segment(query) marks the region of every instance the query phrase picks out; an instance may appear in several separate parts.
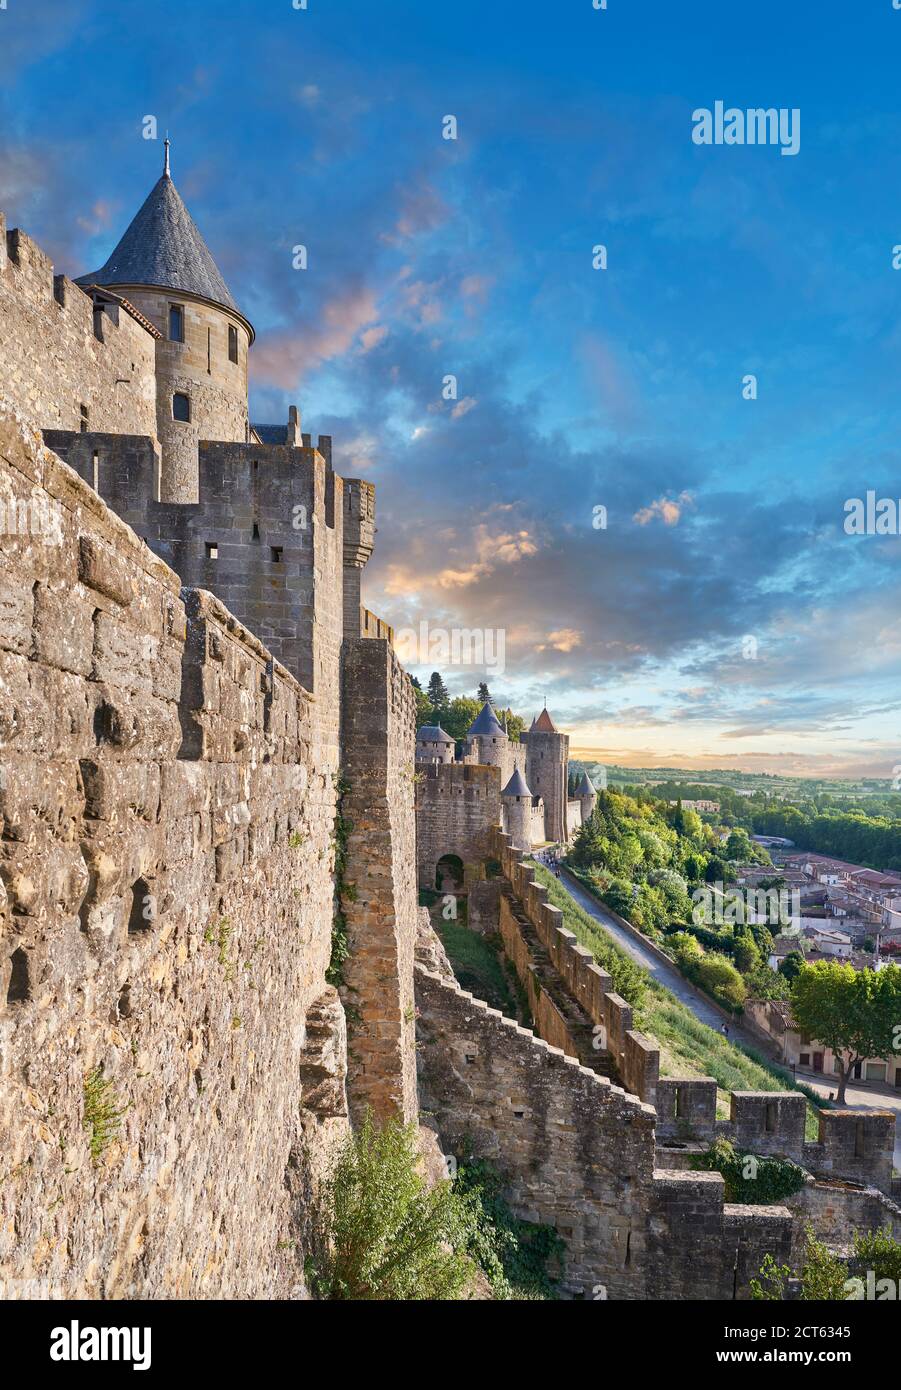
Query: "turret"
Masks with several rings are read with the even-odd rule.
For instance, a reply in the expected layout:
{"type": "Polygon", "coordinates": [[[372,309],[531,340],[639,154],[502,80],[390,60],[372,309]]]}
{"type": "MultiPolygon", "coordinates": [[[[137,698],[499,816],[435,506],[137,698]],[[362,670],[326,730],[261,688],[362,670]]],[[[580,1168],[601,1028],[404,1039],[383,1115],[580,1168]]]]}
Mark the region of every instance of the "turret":
{"type": "Polygon", "coordinates": [[[581,777],[576,787],[575,795],[581,805],[581,821],[583,825],[588,821],[594,809],[597,794],[586,771],[583,770],[581,777]]]}
{"type": "Polygon", "coordinates": [[[501,792],[503,824],[504,831],[512,837],[514,850],[530,851],[532,843],[531,828],[532,794],[517,763],[513,774],[501,792]]]}
{"type": "Polygon", "coordinates": [[[200,440],[248,443],[248,352],[255,331],[237,307],[212,256],[171,179],[167,139],[164,171],[104,266],[76,281],[90,293],[92,286],[115,290],[139,311],[162,335],[156,343],[157,434],[161,448],[160,497],[163,501],[192,502],[198,501],[198,445],[200,440]]]}
{"type": "Polygon", "coordinates": [[[503,768],[509,767],[508,756],[509,742],[507,733],[498,720],[489,702],[483,704],[481,711],[468,730],[467,754],[479,763],[503,768]]]}
{"type": "Polygon", "coordinates": [[[415,757],[416,763],[444,764],[454,762],[455,742],[439,725],[423,726],[417,731],[415,757]]]}

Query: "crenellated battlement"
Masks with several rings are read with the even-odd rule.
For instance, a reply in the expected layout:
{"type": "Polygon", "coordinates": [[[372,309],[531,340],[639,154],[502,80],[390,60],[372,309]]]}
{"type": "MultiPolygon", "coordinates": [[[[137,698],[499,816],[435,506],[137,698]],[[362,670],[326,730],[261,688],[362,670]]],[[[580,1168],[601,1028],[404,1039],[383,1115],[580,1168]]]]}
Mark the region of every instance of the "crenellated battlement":
{"type": "Polygon", "coordinates": [[[0,375],[5,396],[25,417],[44,428],[105,430],[156,438],[156,330],[123,298],[105,292],[96,302],[67,276],[56,274],[49,256],[18,227],[7,231],[5,216],[0,212],[0,375]]]}
{"type": "MultiPolygon", "coordinates": [[[[712,1078],[661,1078],[659,1047],[633,1027],[632,1009],[612,988],[611,976],[596,964],[592,955],[563,925],[563,912],[547,903],[547,890],[535,881],[535,870],[512,845],[510,837],[495,829],[491,838],[492,851],[501,864],[512,891],[569,994],[593,1023],[624,1087],[656,1107],[658,1143],[709,1144],[717,1138],[728,1138],[739,1150],[790,1158],[818,1176],[838,1176],[872,1185],[887,1193],[891,1193],[895,1114],[886,1110],[822,1110],[819,1115],[819,1138],[812,1142],[805,1139],[807,1099],[797,1091],[732,1092],[729,1120],[717,1119],[717,1082],[712,1078]]],[[[567,1034],[564,1016],[546,993],[533,989],[533,977],[523,969],[531,963],[509,904],[500,898],[500,929],[507,953],[527,987],[533,1013],[547,1024],[551,1040],[578,1056],[583,1043],[576,1029],[567,1034]]]]}

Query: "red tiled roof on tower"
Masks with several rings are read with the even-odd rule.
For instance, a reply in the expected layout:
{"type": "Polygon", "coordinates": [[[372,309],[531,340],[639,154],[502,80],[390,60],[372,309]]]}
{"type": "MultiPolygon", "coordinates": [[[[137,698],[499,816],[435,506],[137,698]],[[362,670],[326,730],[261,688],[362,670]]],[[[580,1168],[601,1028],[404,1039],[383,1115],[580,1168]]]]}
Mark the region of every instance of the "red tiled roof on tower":
{"type": "Polygon", "coordinates": [[[546,706],[537,718],[533,722],[531,729],[537,731],[550,732],[557,733],[556,728],[548,712],[546,706]]]}

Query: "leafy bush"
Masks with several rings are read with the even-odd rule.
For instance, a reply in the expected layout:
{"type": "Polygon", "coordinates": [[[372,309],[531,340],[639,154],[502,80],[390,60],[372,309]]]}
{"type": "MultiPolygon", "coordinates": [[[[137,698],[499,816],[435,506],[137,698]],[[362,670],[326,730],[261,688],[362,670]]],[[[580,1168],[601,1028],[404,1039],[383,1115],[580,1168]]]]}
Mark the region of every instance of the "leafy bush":
{"type": "Polygon", "coordinates": [[[897,1288],[901,1288],[901,1244],[891,1234],[890,1229],[855,1234],[853,1265],[857,1268],[866,1271],[872,1270],[876,1280],[887,1278],[893,1280],[897,1288]]]}
{"type": "Polygon", "coordinates": [[[796,1278],[800,1280],[801,1288],[798,1296],[803,1301],[846,1301],[848,1292],[846,1285],[849,1275],[848,1266],[840,1259],[831,1253],[825,1244],[815,1238],[812,1226],[808,1223],[805,1229],[806,1238],[804,1263],[798,1275],[794,1275],[789,1266],[778,1266],[771,1254],[766,1256],[760,1271],[760,1278],[750,1281],[751,1298],[757,1300],[782,1301],[787,1297],[789,1280],[796,1278]]]}
{"type": "Polygon", "coordinates": [[[314,1288],[323,1297],[335,1300],[387,1300],[458,1299],[471,1288],[476,1270],[466,1250],[471,1222],[468,1206],[446,1181],[430,1191],[417,1170],[414,1126],[390,1121],[377,1130],[369,1113],[359,1131],[344,1142],[322,1198],[320,1245],[324,1249],[323,1266],[314,1276],[314,1288]]]}
{"type": "Polygon", "coordinates": [[[806,1239],[804,1264],[800,1272],[794,1275],[789,1267],[777,1265],[772,1256],[766,1256],[760,1272],[761,1279],[751,1281],[752,1298],[775,1301],[787,1298],[789,1280],[799,1280],[801,1300],[855,1301],[873,1296],[895,1300],[901,1279],[901,1246],[888,1229],[855,1234],[850,1266],[829,1251],[825,1244],[815,1239],[812,1227],[809,1223],[805,1228],[806,1239]],[[890,1280],[887,1290],[880,1289],[879,1280],[890,1280]],[[874,1284],[868,1289],[870,1274],[874,1284]]]}
{"type": "Polygon", "coordinates": [[[695,969],[698,983],[717,999],[733,1008],[740,1008],[746,996],[746,988],[738,969],[724,956],[713,953],[704,956],[695,969]]]}
{"type": "Polygon", "coordinates": [[[475,1259],[486,1276],[496,1299],[556,1299],[556,1281],[547,1267],[562,1258],[565,1248],[563,1241],[552,1227],[520,1220],[514,1216],[501,1194],[502,1178],[489,1161],[469,1158],[463,1160],[454,1183],[454,1190],[467,1202],[468,1214],[467,1252],[475,1259]]]}
{"type": "Polygon", "coordinates": [[[776,1203],[800,1190],[805,1183],[806,1175],[799,1166],[787,1160],[758,1156],[738,1150],[727,1139],[717,1139],[706,1152],[692,1160],[692,1167],[697,1170],[718,1172],[724,1177],[726,1202],[742,1204],[765,1204],[776,1203]]]}

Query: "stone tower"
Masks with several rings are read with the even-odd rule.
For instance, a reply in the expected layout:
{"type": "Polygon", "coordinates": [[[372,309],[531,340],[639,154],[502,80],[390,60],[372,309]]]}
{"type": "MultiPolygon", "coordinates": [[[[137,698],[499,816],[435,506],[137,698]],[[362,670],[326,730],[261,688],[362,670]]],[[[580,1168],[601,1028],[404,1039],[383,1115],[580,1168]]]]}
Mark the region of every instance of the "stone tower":
{"type": "Polygon", "coordinates": [[[502,769],[509,769],[509,740],[506,732],[498,720],[489,702],[486,701],[477,717],[473,722],[468,731],[467,753],[480,764],[496,766],[502,769]]]}
{"type": "Polygon", "coordinates": [[[455,751],[455,741],[438,725],[430,726],[426,725],[419,728],[416,735],[415,761],[419,763],[433,763],[446,764],[454,761],[455,751]]]}
{"type": "Polygon", "coordinates": [[[502,812],[505,832],[512,837],[514,850],[530,851],[531,847],[531,826],[532,794],[517,763],[512,776],[502,792],[502,812]]]}
{"type": "Polygon", "coordinates": [[[567,735],[558,732],[546,708],[533,721],[528,733],[520,737],[526,745],[526,780],[534,795],[541,797],[544,805],[546,838],[550,841],[565,843],[568,838],[567,809],[567,773],[569,740],[567,735]]]}
{"type": "Polygon", "coordinates": [[[576,788],[575,794],[580,803],[581,809],[581,824],[585,824],[592,814],[596,801],[596,792],[586,771],[583,770],[580,780],[576,788]]]}
{"type": "Polygon", "coordinates": [[[245,443],[249,441],[247,372],[249,347],[255,337],[253,327],[239,311],[210,252],[171,179],[168,140],[163,173],[102,269],[77,279],[82,288],[114,289],[143,315],[162,335],[156,342],[157,434],[161,449],[159,491],[161,501],[192,502],[198,501],[198,444],[201,439],[245,443]]]}

